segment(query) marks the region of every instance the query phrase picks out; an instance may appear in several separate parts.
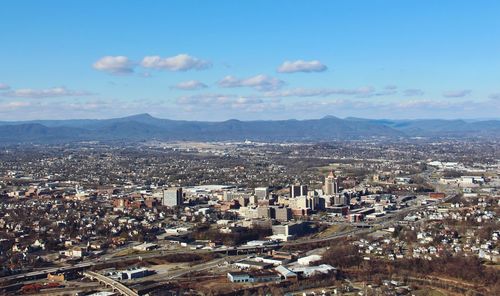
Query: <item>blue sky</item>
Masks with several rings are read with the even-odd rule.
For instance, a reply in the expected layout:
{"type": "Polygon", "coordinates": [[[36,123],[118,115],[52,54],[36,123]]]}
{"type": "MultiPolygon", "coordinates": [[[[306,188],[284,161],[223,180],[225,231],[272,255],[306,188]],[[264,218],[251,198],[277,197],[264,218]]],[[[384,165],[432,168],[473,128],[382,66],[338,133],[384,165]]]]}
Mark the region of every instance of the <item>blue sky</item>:
{"type": "Polygon", "coordinates": [[[352,0],[334,1],[35,1],[2,1],[0,13],[0,120],[58,119],[75,118],[108,118],[147,112],[157,117],[194,120],[318,118],[327,115],[375,118],[499,118],[500,111],[500,1],[352,0]]]}

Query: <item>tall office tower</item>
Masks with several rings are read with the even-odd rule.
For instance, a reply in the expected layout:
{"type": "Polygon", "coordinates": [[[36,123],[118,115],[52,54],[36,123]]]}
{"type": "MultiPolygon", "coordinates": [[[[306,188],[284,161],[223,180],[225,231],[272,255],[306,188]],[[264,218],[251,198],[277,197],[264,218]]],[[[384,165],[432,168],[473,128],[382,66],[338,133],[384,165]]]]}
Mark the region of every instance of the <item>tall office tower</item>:
{"type": "Polygon", "coordinates": [[[269,191],[268,187],[258,187],[254,189],[255,195],[259,199],[266,199],[268,196],[269,191]]]}
{"type": "Polygon", "coordinates": [[[291,185],[290,188],[290,197],[292,198],[300,196],[306,196],[308,192],[308,187],[305,185],[291,185]]]}
{"type": "Polygon", "coordinates": [[[338,179],[334,174],[332,170],[327,177],[325,179],[324,191],[325,195],[333,195],[338,194],[339,190],[339,181],[338,179]]]}
{"type": "Polygon", "coordinates": [[[174,207],[182,205],[183,201],[183,195],[182,188],[171,188],[164,190],[163,193],[162,205],[170,207],[174,207]]]}
{"type": "Polygon", "coordinates": [[[257,212],[258,218],[270,219],[271,217],[271,208],[267,206],[258,206],[257,208],[257,212]]]}
{"type": "Polygon", "coordinates": [[[334,204],[337,205],[349,205],[350,201],[351,200],[342,194],[338,194],[336,195],[335,195],[333,199],[334,199],[334,204]]]}
{"type": "Polygon", "coordinates": [[[223,194],[223,201],[230,201],[238,197],[237,193],[233,191],[224,191],[223,194]]]}
{"type": "Polygon", "coordinates": [[[249,205],[256,205],[258,204],[258,200],[257,196],[250,196],[248,197],[249,205]]]}
{"type": "Polygon", "coordinates": [[[279,207],[275,208],[275,216],[276,220],[283,222],[287,222],[287,221],[291,220],[292,216],[292,212],[290,208],[286,207],[279,207]]]}

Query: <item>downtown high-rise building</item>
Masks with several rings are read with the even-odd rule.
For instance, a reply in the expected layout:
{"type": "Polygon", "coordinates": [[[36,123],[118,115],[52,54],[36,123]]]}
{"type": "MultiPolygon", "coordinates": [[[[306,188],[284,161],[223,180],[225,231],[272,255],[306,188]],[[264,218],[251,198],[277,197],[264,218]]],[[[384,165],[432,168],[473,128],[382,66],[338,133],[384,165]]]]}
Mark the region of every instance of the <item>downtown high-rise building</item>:
{"type": "Polygon", "coordinates": [[[327,177],[325,177],[324,192],[325,195],[335,195],[339,193],[339,182],[338,177],[335,176],[332,170],[327,177]]]}
{"type": "Polygon", "coordinates": [[[260,200],[263,199],[267,199],[267,198],[269,194],[269,188],[267,187],[258,187],[254,189],[254,193],[256,197],[260,200]]]}
{"type": "Polygon", "coordinates": [[[165,189],[163,192],[162,205],[169,207],[177,207],[182,205],[183,201],[183,193],[182,188],[168,188],[170,189],[165,189]]]}
{"type": "Polygon", "coordinates": [[[292,198],[300,196],[306,196],[308,193],[308,189],[307,185],[291,185],[290,188],[290,197],[292,198]]]}

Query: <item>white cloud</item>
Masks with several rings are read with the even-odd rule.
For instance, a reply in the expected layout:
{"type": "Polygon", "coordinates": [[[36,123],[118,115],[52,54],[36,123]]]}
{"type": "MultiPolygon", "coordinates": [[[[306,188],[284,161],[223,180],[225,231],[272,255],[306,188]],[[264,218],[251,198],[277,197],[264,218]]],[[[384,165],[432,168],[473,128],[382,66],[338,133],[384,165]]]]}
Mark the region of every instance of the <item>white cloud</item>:
{"type": "Polygon", "coordinates": [[[362,110],[369,111],[368,115],[374,112],[381,114],[385,112],[393,112],[393,114],[410,114],[414,115],[418,113],[421,115],[428,114],[425,112],[440,110],[440,111],[447,110],[463,110],[466,106],[475,105],[470,102],[446,101],[440,101],[425,99],[409,100],[394,102],[386,102],[366,100],[358,100],[334,99],[335,100],[330,100],[311,102],[312,101],[295,102],[292,106],[300,108],[304,107],[308,107],[311,111],[315,110],[317,111],[326,110],[327,107],[336,107],[335,111],[341,109],[348,112],[349,116],[353,116],[351,112],[356,112],[362,110]]]}
{"type": "Polygon", "coordinates": [[[297,60],[295,61],[285,61],[282,65],[278,67],[277,71],[281,73],[285,73],[306,72],[322,72],[326,70],[327,70],[327,66],[321,63],[321,62],[317,60],[307,61],[301,60],[297,60]]]}
{"type": "Polygon", "coordinates": [[[104,56],[93,64],[93,68],[97,70],[107,72],[111,74],[128,74],[133,72],[134,62],[130,61],[128,57],[124,56],[104,56]]]}
{"type": "Polygon", "coordinates": [[[177,99],[176,103],[183,106],[185,110],[193,111],[202,109],[203,108],[218,109],[223,110],[227,108],[255,112],[267,110],[271,108],[277,108],[277,106],[281,106],[279,99],[269,99],[265,100],[260,98],[252,97],[248,97],[229,94],[201,94],[199,95],[183,96],[177,99]]]}
{"type": "Polygon", "coordinates": [[[117,104],[125,104],[122,102],[111,101],[101,100],[94,100],[90,101],[86,101],[66,102],[60,102],[58,103],[61,108],[70,111],[77,111],[81,112],[88,111],[97,111],[101,110],[117,109],[117,104]]]}
{"type": "Polygon", "coordinates": [[[14,101],[10,102],[2,103],[0,105],[0,109],[3,111],[9,111],[16,110],[22,108],[31,106],[31,103],[27,102],[19,101],[14,101]]]}
{"type": "Polygon", "coordinates": [[[443,96],[449,98],[455,98],[468,96],[473,91],[469,90],[457,90],[455,91],[448,91],[443,93],[443,96]]]}
{"type": "MultiPolygon", "coordinates": [[[[394,95],[398,93],[397,90],[384,89],[384,90],[371,93],[364,95],[366,97],[375,96],[387,96],[394,95]]],[[[363,95],[359,95],[362,96],[364,96],[363,95]]]]}
{"type": "Polygon", "coordinates": [[[219,86],[227,88],[242,87],[250,87],[255,89],[259,91],[269,91],[276,90],[282,87],[286,83],[283,81],[263,74],[243,79],[239,79],[233,76],[227,76],[218,82],[219,86]]]}
{"type": "Polygon", "coordinates": [[[420,89],[407,89],[404,91],[404,95],[407,96],[420,96],[424,95],[424,91],[420,89]]]}
{"type": "Polygon", "coordinates": [[[354,89],[334,89],[330,88],[322,89],[313,89],[297,88],[288,90],[278,91],[272,91],[264,93],[264,96],[269,97],[312,97],[317,96],[321,97],[333,95],[347,95],[366,96],[373,95],[375,90],[373,87],[367,86],[354,89]]]}
{"type": "MultiPolygon", "coordinates": [[[[490,115],[499,109],[492,101],[482,103],[450,99],[448,100],[414,99],[389,101],[367,99],[371,96],[365,96],[355,99],[343,97],[335,98],[325,97],[321,99],[310,99],[306,96],[301,100],[286,100],[279,97],[270,97],[265,95],[268,93],[258,93],[246,96],[242,96],[235,94],[216,94],[198,94],[180,97],[176,102],[180,110],[187,112],[196,112],[202,116],[216,117],[225,114],[224,116],[237,116],[241,119],[247,116],[256,116],[246,118],[251,119],[259,118],[264,119],[275,118],[301,118],[305,119],[323,116],[329,114],[334,114],[340,116],[372,117],[374,113],[380,118],[384,117],[397,118],[425,118],[429,116],[439,118],[454,118],[459,114],[466,116],[472,107],[475,110],[487,109],[490,115]],[[306,116],[302,111],[305,107],[308,111],[306,116]]],[[[346,93],[356,93],[350,90],[346,93]]]]}
{"type": "MultiPolygon", "coordinates": [[[[289,97],[325,97],[335,95],[355,96],[356,97],[365,98],[377,95],[381,95],[381,93],[375,91],[374,87],[367,86],[353,89],[308,89],[300,88],[284,90],[280,90],[268,91],[246,95],[243,96],[248,99],[263,99],[267,100],[274,99],[279,101],[280,98],[289,97]]],[[[242,97],[236,94],[218,94],[202,93],[204,94],[199,94],[181,97],[178,101],[178,103],[196,102],[201,103],[206,101],[213,102],[216,98],[220,101],[242,97]]],[[[232,77],[230,78],[226,77],[223,83],[232,84],[238,82],[238,86],[240,86],[242,81],[232,77]]],[[[260,84],[259,87],[263,87],[260,84]]]]}
{"type": "Polygon", "coordinates": [[[199,81],[195,80],[187,80],[189,81],[184,81],[179,83],[172,87],[174,88],[182,90],[196,90],[205,88],[209,87],[207,85],[199,81]]]}
{"type": "Polygon", "coordinates": [[[10,89],[10,86],[4,83],[0,83],[0,90],[6,90],[10,89]]]}
{"type": "Polygon", "coordinates": [[[500,100],[500,93],[493,93],[495,94],[491,94],[489,97],[490,99],[495,100],[500,100]]]}
{"type": "Polygon", "coordinates": [[[200,94],[198,95],[183,96],[177,99],[177,104],[188,105],[196,105],[200,104],[204,105],[219,104],[223,104],[230,101],[233,101],[239,97],[239,96],[231,94],[200,94]]]}
{"type": "Polygon", "coordinates": [[[200,70],[206,69],[211,67],[211,62],[203,60],[190,56],[186,54],[180,54],[172,57],[162,58],[159,56],[147,56],[142,59],[141,65],[146,68],[150,68],[166,70],[175,71],[200,70]]]}
{"type": "Polygon", "coordinates": [[[54,87],[56,88],[42,89],[28,89],[30,88],[22,89],[17,89],[10,91],[2,93],[1,95],[7,97],[30,98],[41,98],[58,97],[81,96],[87,96],[92,95],[92,93],[85,91],[70,90],[63,87],[54,87]]]}
{"type": "Polygon", "coordinates": [[[421,109],[430,108],[446,108],[455,106],[462,105],[462,102],[439,101],[425,99],[421,100],[415,100],[403,101],[396,104],[397,108],[423,108],[421,109]]]}

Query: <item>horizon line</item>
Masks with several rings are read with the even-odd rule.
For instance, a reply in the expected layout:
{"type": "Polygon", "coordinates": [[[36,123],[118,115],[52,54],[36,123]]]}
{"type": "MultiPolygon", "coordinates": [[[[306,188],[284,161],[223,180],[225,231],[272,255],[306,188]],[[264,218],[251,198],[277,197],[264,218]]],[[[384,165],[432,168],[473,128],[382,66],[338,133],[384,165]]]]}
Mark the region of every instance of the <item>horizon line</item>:
{"type": "Polygon", "coordinates": [[[268,119],[246,120],[235,118],[231,118],[220,120],[201,120],[179,119],[173,119],[154,116],[147,112],[143,113],[138,113],[116,117],[100,118],[76,118],[54,119],[38,119],[16,120],[0,120],[3,123],[28,123],[36,121],[61,121],[82,120],[80,121],[88,120],[103,121],[107,120],[131,118],[142,116],[148,116],[152,118],[162,120],[181,121],[204,122],[219,122],[236,121],[245,122],[268,121],[298,121],[319,120],[331,118],[346,120],[350,119],[371,120],[406,121],[438,120],[449,121],[461,120],[464,121],[500,121],[500,117],[496,118],[420,118],[374,118],[350,116],[344,117],[340,117],[333,115],[327,115],[317,118],[309,118],[299,119],[295,118],[281,119],[268,119]]]}

